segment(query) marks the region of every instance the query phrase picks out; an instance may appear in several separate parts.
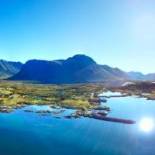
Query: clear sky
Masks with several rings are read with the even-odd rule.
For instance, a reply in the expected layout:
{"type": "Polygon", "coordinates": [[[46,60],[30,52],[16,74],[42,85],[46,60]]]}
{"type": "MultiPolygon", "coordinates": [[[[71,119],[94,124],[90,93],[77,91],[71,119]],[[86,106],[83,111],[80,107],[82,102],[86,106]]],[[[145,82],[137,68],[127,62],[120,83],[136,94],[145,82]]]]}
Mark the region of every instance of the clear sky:
{"type": "Polygon", "coordinates": [[[80,53],[93,57],[99,64],[107,64],[111,66],[120,68],[127,71],[133,70],[137,71],[141,71],[145,73],[150,72],[155,72],[155,0],[0,0],[0,58],[8,60],[16,60],[24,62],[30,59],[46,59],[50,60],[64,58],[80,53]]]}

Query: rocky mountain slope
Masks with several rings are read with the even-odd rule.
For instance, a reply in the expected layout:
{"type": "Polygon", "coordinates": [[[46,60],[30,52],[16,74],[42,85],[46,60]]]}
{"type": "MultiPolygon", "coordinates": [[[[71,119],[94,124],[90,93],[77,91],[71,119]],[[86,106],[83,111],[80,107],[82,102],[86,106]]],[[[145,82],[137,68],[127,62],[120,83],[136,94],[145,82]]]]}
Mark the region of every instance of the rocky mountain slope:
{"type": "Polygon", "coordinates": [[[2,60],[0,60],[0,79],[5,79],[12,76],[16,74],[21,70],[22,64],[23,63],[18,62],[14,62],[2,60]]]}

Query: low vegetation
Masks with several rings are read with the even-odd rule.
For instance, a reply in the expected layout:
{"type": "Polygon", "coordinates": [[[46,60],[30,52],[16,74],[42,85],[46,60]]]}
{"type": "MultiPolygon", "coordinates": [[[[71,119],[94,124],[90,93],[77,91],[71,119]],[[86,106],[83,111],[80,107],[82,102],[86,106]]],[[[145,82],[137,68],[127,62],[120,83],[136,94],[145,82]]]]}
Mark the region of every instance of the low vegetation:
{"type": "Polygon", "coordinates": [[[144,97],[151,100],[155,100],[155,83],[153,82],[136,82],[133,84],[122,87],[116,88],[111,89],[114,91],[116,91],[127,94],[128,95],[134,95],[142,97],[144,97]]]}
{"type": "Polygon", "coordinates": [[[15,106],[19,106],[33,104],[41,105],[44,104],[48,105],[53,105],[81,109],[89,109],[94,108],[95,104],[94,105],[90,102],[92,98],[93,99],[98,97],[96,96],[101,92],[102,92],[104,88],[103,85],[97,84],[87,84],[67,85],[48,85],[32,84],[19,82],[15,82],[1,81],[0,84],[0,105],[3,106],[8,106],[12,107],[15,106]]]}

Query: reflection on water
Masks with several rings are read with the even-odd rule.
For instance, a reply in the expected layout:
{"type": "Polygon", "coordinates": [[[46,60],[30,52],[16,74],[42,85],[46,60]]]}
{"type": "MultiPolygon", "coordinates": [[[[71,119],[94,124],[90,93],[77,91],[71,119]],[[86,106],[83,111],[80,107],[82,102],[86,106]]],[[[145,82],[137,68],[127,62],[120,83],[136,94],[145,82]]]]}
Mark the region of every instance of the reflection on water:
{"type": "Polygon", "coordinates": [[[139,127],[142,131],[147,132],[151,132],[153,130],[154,126],[154,122],[152,118],[146,118],[148,117],[144,118],[139,122],[139,127]]]}

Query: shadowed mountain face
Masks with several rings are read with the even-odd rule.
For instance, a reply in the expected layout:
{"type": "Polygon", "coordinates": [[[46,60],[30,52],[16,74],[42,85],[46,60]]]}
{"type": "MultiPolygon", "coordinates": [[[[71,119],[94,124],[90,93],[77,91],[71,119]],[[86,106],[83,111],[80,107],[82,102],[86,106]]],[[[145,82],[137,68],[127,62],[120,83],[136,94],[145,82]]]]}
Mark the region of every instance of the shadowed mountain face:
{"type": "Polygon", "coordinates": [[[112,68],[108,66],[104,65],[100,65],[96,63],[93,59],[87,56],[83,55],[76,55],[76,56],[69,58],[65,60],[45,61],[43,60],[31,60],[26,63],[22,68],[21,71],[11,78],[9,79],[14,80],[27,80],[38,81],[44,83],[53,83],[57,84],[70,83],[76,83],[97,82],[103,82],[109,80],[116,80],[127,79],[128,75],[124,72],[120,70],[117,68],[112,68]]]}
{"type": "Polygon", "coordinates": [[[3,79],[8,78],[14,75],[19,72],[22,66],[22,63],[18,62],[14,62],[2,60],[0,60],[0,79],[3,79]]]}

